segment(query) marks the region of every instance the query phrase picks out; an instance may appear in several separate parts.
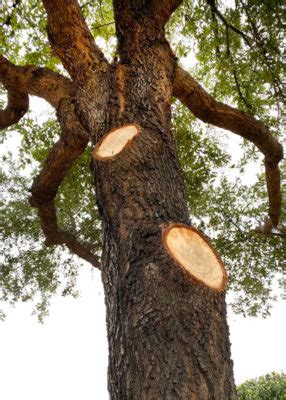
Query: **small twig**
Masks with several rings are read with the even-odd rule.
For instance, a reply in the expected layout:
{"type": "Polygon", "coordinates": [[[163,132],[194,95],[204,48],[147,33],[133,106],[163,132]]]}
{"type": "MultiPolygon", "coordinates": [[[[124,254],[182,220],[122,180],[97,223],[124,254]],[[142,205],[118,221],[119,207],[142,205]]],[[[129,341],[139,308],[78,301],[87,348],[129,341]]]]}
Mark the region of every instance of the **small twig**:
{"type": "Polygon", "coordinates": [[[251,26],[254,36],[257,45],[260,50],[260,53],[271,75],[276,96],[278,91],[280,97],[285,100],[285,95],[282,90],[281,85],[283,88],[283,82],[278,78],[276,78],[274,73],[273,72],[272,68],[271,63],[266,55],[266,50],[264,46],[263,41],[260,37],[259,33],[254,21],[253,21],[247,8],[243,1],[244,0],[239,0],[240,3],[244,11],[251,26]]]}
{"type": "Polygon", "coordinates": [[[8,26],[9,24],[10,26],[12,18],[17,6],[21,3],[21,0],[15,0],[12,5],[12,9],[11,14],[7,16],[6,21],[3,23],[8,26]]]}
{"type": "Polygon", "coordinates": [[[110,25],[115,24],[115,21],[113,21],[103,24],[95,26],[93,24],[92,29],[97,29],[110,25]]]}
{"type": "Polygon", "coordinates": [[[252,112],[252,108],[251,106],[246,100],[242,93],[240,85],[235,67],[234,61],[231,53],[229,35],[229,26],[226,25],[226,31],[225,29],[226,34],[227,52],[227,57],[230,59],[231,63],[232,71],[235,83],[239,96],[242,100],[245,105],[250,112],[252,112]]]}
{"type": "Polygon", "coordinates": [[[236,71],[234,67],[234,65],[232,69],[232,70],[235,83],[239,96],[249,111],[251,112],[253,111],[251,106],[246,100],[242,93],[239,82],[236,71]]]}
{"type": "Polygon", "coordinates": [[[17,123],[25,114],[28,110],[29,106],[29,98],[28,94],[16,90],[8,89],[8,102],[7,107],[3,110],[0,109],[0,130],[7,128],[17,123]]]}
{"type": "Polygon", "coordinates": [[[228,22],[223,15],[218,9],[216,5],[214,0],[206,0],[208,4],[209,4],[211,8],[213,13],[215,13],[218,17],[223,23],[226,27],[232,30],[241,36],[247,45],[251,48],[252,48],[251,39],[247,35],[237,28],[228,22]]]}

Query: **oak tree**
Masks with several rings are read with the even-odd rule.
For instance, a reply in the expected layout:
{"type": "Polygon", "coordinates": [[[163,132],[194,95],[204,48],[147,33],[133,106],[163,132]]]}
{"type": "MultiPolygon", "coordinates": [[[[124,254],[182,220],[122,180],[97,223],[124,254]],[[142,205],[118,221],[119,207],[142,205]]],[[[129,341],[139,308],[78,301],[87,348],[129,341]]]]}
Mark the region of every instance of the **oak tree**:
{"type": "Polygon", "coordinates": [[[271,280],[283,267],[285,227],[280,221],[283,216],[279,164],[284,155],[276,136],[282,128],[277,117],[283,102],[282,56],[280,46],[283,7],[278,0],[264,2],[239,0],[227,6],[214,1],[150,0],[79,1],[67,0],[16,1],[2,4],[0,78],[8,101],[0,112],[0,127],[6,133],[17,129],[22,137],[17,161],[10,154],[4,154],[5,167],[1,176],[4,192],[3,212],[6,218],[4,230],[5,256],[1,272],[1,299],[13,301],[34,299],[40,293],[43,300],[37,305],[40,317],[45,313],[49,297],[60,288],[64,294],[74,294],[77,260],[60,256],[59,249],[65,248],[101,271],[105,294],[109,348],[108,388],[112,399],[231,399],[236,397],[232,368],[225,302],[226,269],[219,253],[226,262],[230,284],[239,294],[236,309],[255,314],[262,305],[265,313],[271,297],[271,280]],[[246,156],[237,162],[241,173],[258,154],[263,154],[265,171],[252,188],[235,184],[217,171],[233,162],[216,138],[218,131],[210,129],[209,136],[193,118],[228,131],[247,140],[256,147],[244,145],[246,156]],[[53,108],[55,118],[36,123],[28,114],[30,96],[43,97],[53,108]],[[180,65],[190,53],[197,63],[193,68],[193,76],[180,65]],[[213,94],[238,107],[225,104],[206,91],[194,76],[202,80],[213,94]],[[30,191],[29,204],[23,198],[30,191]],[[29,176],[35,176],[29,188],[29,176]]]}

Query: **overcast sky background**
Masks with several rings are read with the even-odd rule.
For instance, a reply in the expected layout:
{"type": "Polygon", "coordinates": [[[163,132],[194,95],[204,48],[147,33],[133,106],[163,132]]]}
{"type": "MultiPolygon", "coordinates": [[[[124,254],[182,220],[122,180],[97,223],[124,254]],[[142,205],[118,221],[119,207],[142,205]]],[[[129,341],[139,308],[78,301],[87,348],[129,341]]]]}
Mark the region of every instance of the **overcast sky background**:
{"type": "MultiPolygon", "coordinates": [[[[108,354],[105,325],[105,311],[103,290],[99,273],[87,266],[80,267],[79,286],[82,295],[77,299],[55,297],[50,308],[50,316],[46,318],[44,325],[38,323],[36,317],[30,316],[32,305],[22,304],[10,310],[5,321],[0,323],[0,400],[107,400],[107,372],[108,354]]],[[[235,378],[237,383],[274,371],[286,370],[286,354],[285,337],[286,333],[285,302],[279,301],[273,309],[271,317],[266,319],[256,318],[245,318],[235,315],[229,310],[228,319],[230,328],[235,378]]],[[[46,104],[38,99],[31,97],[31,108],[39,115],[46,116],[47,108],[46,104]]],[[[230,143],[237,152],[239,138],[232,135],[230,143]]],[[[5,145],[1,151],[8,151],[5,145]]],[[[15,151],[15,140],[12,147],[15,151]]],[[[247,171],[248,175],[254,171],[247,171]]],[[[251,179],[250,175],[244,178],[251,179]]]]}

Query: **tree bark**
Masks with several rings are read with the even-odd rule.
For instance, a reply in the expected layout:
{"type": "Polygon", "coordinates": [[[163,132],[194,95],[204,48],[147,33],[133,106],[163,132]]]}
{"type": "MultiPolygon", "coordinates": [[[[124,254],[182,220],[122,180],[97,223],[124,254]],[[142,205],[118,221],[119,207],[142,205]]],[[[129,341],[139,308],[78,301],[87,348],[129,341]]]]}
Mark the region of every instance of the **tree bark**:
{"type": "Polygon", "coordinates": [[[183,400],[234,399],[235,395],[224,292],[215,291],[201,283],[191,281],[169,256],[162,242],[162,229],[171,222],[190,225],[184,190],[183,178],[177,155],[175,140],[171,128],[171,116],[172,76],[174,68],[174,58],[167,43],[160,32],[156,33],[156,27],[144,24],[144,29],[133,19],[124,25],[124,16],[121,15],[121,25],[117,26],[119,32],[119,49],[121,61],[113,66],[112,77],[109,81],[108,117],[103,130],[97,134],[94,144],[98,143],[107,132],[128,124],[140,125],[140,134],[127,148],[111,159],[93,161],[93,170],[99,210],[102,218],[104,239],[103,243],[102,274],[105,291],[107,311],[107,327],[109,346],[109,360],[108,383],[111,400],[178,399],[183,400]]]}

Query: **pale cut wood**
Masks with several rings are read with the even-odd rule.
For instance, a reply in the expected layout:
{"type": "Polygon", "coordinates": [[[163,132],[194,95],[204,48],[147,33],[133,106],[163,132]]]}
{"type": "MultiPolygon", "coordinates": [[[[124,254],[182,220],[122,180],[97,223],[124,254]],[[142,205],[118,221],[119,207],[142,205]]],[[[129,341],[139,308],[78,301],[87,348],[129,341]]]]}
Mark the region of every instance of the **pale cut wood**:
{"type": "Polygon", "coordinates": [[[170,255],[189,276],[193,279],[200,282],[213,289],[220,291],[225,289],[227,278],[224,266],[218,254],[206,238],[204,238],[202,234],[194,228],[181,224],[170,224],[167,229],[163,232],[163,242],[166,249],[170,255]]]}
{"type": "Polygon", "coordinates": [[[104,137],[94,148],[93,153],[94,158],[99,160],[110,159],[116,156],[125,148],[132,143],[133,139],[139,134],[140,130],[139,126],[135,124],[127,125],[116,129],[111,131],[107,134],[104,137]]]}

